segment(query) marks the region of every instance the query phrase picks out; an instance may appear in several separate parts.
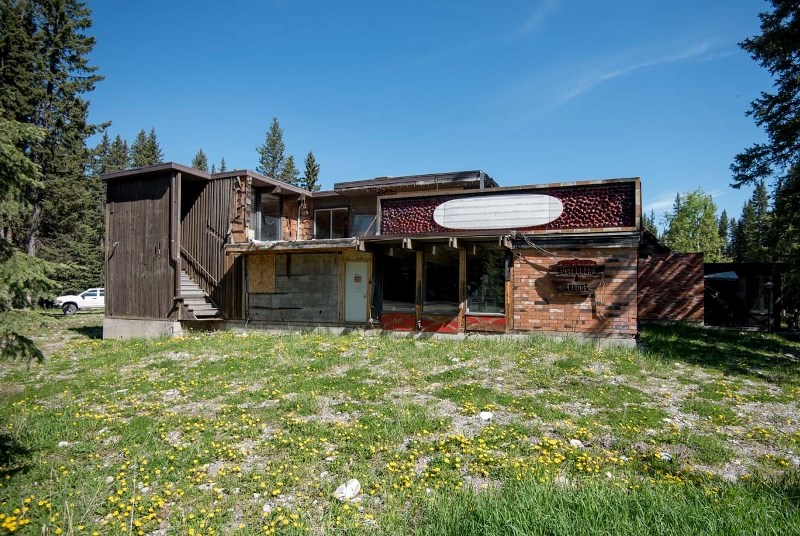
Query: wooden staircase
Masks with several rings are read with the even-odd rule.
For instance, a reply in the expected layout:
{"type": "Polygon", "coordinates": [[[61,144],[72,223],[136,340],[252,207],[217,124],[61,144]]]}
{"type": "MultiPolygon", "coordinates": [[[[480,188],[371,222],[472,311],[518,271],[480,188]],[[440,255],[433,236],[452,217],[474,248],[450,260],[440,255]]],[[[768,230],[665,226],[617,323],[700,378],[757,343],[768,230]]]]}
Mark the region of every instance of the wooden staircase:
{"type": "Polygon", "coordinates": [[[222,315],[219,310],[210,298],[191,278],[183,269],[181,272],[181,294],[185,309],[198,320],[204,320],[221,319],[222,315]]]}

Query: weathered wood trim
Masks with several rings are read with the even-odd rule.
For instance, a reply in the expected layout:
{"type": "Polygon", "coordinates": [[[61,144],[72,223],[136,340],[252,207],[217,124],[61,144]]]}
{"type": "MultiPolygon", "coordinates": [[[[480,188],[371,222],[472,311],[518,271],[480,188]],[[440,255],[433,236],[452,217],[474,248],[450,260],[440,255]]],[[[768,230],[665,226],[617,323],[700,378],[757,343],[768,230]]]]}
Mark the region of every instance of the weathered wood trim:
{"type": "Polygon", "coordinates": [[[346,263],[341,252],[339,252],[337,256],[338,276],[338,321],[342,324],[345,320],[345,298],[346,270],[346,263]]]}
{"type": "Polygon", "coordinates": [[[459,309],[458,318],[459,332],[466,332],[466,322],[465,318],[467,306],[466,277],[466,264],[467,254],[466,249],[458,249],[459,255],[459,276],[458,274],[459,282],[459,309]]]}
{"type": "Polygon", "coordinates": [[[416,295],[415,300],[416,318],[418,326],[422,319],[424,295],[423,297],[423,284],[424,262],[424,254],[423,250],[418,250],[416,253],[416,295]]]}

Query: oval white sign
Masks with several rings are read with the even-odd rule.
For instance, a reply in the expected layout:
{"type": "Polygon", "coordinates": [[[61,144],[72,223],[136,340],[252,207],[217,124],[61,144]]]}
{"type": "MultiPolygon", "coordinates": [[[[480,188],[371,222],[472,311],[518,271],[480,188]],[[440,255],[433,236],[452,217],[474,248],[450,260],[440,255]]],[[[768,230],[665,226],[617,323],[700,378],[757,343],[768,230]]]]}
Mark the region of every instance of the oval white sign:
{"type": "Polygon", "coordinates": [[[440,226],[456,230],[475,230],[527,228],[547,224],[558,218],[563,213],[563,204],[558,198],[540,194],[509,194],[507,195],[494,195],[472,196],[449,200],[436,207],[433,216],[435,222],[440,226]]]}

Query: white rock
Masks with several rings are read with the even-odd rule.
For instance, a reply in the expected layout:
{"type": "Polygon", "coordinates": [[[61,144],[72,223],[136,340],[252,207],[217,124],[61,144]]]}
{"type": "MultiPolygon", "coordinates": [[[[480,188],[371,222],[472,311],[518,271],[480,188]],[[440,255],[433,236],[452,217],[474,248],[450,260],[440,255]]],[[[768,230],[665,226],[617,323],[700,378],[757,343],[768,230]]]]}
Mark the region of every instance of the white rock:
{"type": "Polygon", "coordinates": [[[108,476],[105,478],[105,482],[106,484],[110,484],[114,482],[114,477],[112,476],[108,476]]]}
{"type": "Polygon", "coordinates": [[[262,508],[262,510],[263,512],[268,514],[272,512],[273,510],[273,506],[269,503],[265,503],[262,508]]]}
{"type": "Polygon", "coordinates": [[[65,441],[60,441],[59,443],[58,441],[57,447],[62,448],[67,447],[70,445],[69,442],[65,441]]]}
{"type": "Polygon", "coordinates": [[[334,492],[334,497],[343,502],[343,501],[352,499],[357,496],[361,489],[361,483],[356,479],[351,479],[339,486],[334,492]]]}
{"type": "Polygon", "coordinates": [[[585,446],[584,445],[581,440],[577,439],[571,439],[569,442],[570,445],[575,448],[582,448],[585,446]]]}
{"type": "Polygon", "coordinates": [[[492,412],[488,411],[481,411],[479,415],[480,419],[487,422],[492,420],[494,416],[492,412]]]}
{"type": "Polygon", "coordinates": [[[656,455],[661,459],[665,461],[670,461],[672,460],[672,456],[669,453],[661,452],[656,455]]]}

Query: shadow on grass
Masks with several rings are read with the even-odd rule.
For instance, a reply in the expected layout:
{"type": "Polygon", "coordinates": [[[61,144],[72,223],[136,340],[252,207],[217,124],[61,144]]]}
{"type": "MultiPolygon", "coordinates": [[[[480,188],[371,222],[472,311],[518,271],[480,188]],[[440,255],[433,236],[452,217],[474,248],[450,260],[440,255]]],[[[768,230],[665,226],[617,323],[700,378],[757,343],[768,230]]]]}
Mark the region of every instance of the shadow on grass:
{"type": "Polygon", "coordinates": [[[658,325],[646,325],[641,332],[641,340],[648,352],[667,360],[682,361],[697,365],[716,369],[726,374],[754,376],[774,380],[800,381],[800,345],[774,335],[757,332],[741,332],[733,330],[718,330],[680,324],[658,325]]]}
{"type": "Polygon", "coordinates": [[[6,432],[0,432],[0,478],[4,478],[25,470],[29,467],[26,462],[31,452],[29,449],[21,444],[14,438],[6,432]]]}
{"type": "Polygon", "coordinates": [[[79,326],[77,327],[72,327],[68,328],[68,330],[79,334],[93,340],[98,340],[102,339],[103,333],[103,326],[79,326]]]}

